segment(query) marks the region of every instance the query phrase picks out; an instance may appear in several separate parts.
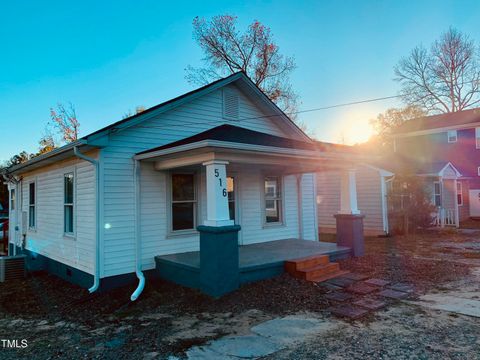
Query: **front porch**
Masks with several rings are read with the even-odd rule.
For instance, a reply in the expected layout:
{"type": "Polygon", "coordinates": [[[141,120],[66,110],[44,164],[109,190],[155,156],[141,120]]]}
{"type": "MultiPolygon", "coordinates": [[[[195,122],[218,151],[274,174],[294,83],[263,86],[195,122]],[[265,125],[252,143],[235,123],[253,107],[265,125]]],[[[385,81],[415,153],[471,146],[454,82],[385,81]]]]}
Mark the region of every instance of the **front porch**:
{"type": "MultiPolygon", "coordinates": [[[[282,274],[284,271],[284,261],[317,255],[328,255],[331,261],[349,257],[351,253],[351,249],[347,247],[337,245],[333,243],[293,239],[286,239],[239,246],[239,260],[240,284],[261,280],[282,274]]],[[[200,282],[200,251],[158,256],[155,257],[156,267],[159,277],[182,285],[199,289],[201,285],[200,282]]]]}

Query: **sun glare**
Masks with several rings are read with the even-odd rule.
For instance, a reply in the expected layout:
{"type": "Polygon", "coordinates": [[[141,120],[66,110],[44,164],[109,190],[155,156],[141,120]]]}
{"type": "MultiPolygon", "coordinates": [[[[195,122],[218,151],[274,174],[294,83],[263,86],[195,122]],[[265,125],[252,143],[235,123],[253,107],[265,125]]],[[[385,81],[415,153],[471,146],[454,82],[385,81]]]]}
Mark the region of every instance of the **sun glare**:
{"type": "Polygon", "coordinates": [[[350,113],[345,117],[346,121],[342,124],[341,135],[341,142],[345,142],[343,143],[350,145],[367,142],[373,134],[373,129],[370,123],[370,119],[373,117],[370,113],[362,112],[356,113],[350,113]]]}

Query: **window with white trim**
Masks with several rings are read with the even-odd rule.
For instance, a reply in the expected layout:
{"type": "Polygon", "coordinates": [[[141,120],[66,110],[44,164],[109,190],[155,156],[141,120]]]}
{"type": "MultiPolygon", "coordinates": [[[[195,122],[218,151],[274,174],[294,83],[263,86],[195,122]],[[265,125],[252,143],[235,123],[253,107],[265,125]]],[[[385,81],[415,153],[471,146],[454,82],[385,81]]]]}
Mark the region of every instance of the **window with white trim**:
{"type": "Polygon", "coordinates": [[[171,179],[171,221],[172,231],[189,230],[194,230],[196,227],[196,220],[197,204],[196,193],[195,174],[172,174],[171,179]]]}
{"type": "Polygon", "coordinates": [[[36,199],[36,189],[35,182],[31,182],[30,184],[29,182],[29,205],[28,220],[29,228],[31,229],[35,229],[36,223],[36,211],[35,207],[36,199]]]}
{"type": "Polygon", "coordinates": [[[440,207],[441,205],[441,183],[437,181],[436,181],[432,184],[434,185],[433,198],[433,202],[435,206],[440,207]]]}
{"type": "Polygon", "coordinates": [[[229,216],[230,220],[234,220],[235,223],[235,200],[234,181],[234,177],[227,177],[227,190],[228,198],[229,216]]]}
{"type": "Polygon", "coordinates": [[[448,143],[453,143],[457,142],[457,131],[455,130],[449,130],[447,133],[448,143]]]}
{"type": "Polygon", "coordinates": [[[463,198],[462,183],[458,181],[457,182],[457,204],[460,206],[464,205],[463,204],[463,198]]]}
{"type": "Polygon", "coordinates": [[[10,192],[10,211],[14,211],[15,209],[15,189],[11,189],[10,192]]]}
{"type": "Polygon", "coordinates": [[[476,145],[476,149],[480,149],[480,127],[476,127],[478,128],[475,128],[475,136],[476,142],[475,140],[476,145]]]}
{"type": "Polygon", "coordinates": [[[282,223],[282,200],[281,185],[281,181],[280,177],[276,176],[270,176],[265,178],[265,223],[282,223]]]}
{"type": "Polygon", "coordinates": [[[74,173],[68,173],[64,175],[64,233],[69,235],[73,235],[74,231],[74,173]]]}

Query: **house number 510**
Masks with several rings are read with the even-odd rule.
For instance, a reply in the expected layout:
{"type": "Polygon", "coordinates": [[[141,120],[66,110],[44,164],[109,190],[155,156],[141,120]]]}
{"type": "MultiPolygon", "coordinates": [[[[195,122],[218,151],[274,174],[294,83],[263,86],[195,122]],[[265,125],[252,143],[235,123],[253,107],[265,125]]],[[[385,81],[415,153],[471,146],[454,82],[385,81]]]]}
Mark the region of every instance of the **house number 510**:
{"type": "Polygon", "coordinates": [[[215,178],[216,177],[218,178],[220,187],[222,187],[222,193],[223,197],[227,197],[227,189],[223,186],[222,177],[221,179],[219,171],[218,169],[214,169],[215,178]]]}

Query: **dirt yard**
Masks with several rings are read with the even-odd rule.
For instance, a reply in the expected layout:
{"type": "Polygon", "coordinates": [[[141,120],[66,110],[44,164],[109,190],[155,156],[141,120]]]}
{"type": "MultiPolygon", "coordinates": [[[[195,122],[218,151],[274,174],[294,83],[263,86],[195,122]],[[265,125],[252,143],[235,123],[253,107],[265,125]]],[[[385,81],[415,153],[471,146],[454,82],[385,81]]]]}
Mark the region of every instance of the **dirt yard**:
{"type": "MultiPolygon", "coordinates": [[[[333,303],[324,296],[328,290],[324,287],[291,278],[286,275],[246,286],[216,301],[195,291],[161,281],[150,281],[140,299],[135,304],[129,301],[133,286],[98,295],[90,295],[84,290],[45,274],[36,274],[18,284],[0,284],[0,339],[19,340],[26,339],[28,346],[20,349],[0,349],[0,358],[49,359],[61,358],[144,359],[184,358],[187,350],[226,336],[249,334],[252,326],[286,315],[304,314],[333,323],[335,328],[270,355],[270,359],[311,358],[439,358],[480,359],[480,318],[418,306],[410,302],[397,302],[383,310],[351,323],[334,317],[327,310],[333,303]]],[[[469,290],[471,295],[480,289],[480,277],[477,270],[480,266],[480,230],[427,232],[407,237],[367,239],[367,256],[360,258],[341,261],[341,268],[394,282],[407,282],[413,285],[417,295],[469,290]]]]}

